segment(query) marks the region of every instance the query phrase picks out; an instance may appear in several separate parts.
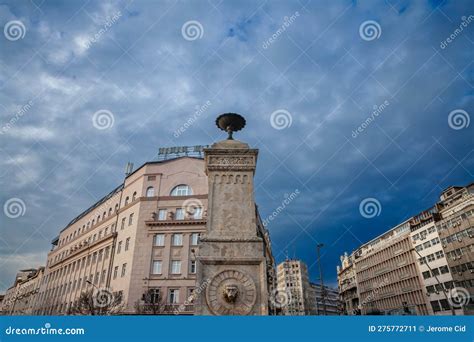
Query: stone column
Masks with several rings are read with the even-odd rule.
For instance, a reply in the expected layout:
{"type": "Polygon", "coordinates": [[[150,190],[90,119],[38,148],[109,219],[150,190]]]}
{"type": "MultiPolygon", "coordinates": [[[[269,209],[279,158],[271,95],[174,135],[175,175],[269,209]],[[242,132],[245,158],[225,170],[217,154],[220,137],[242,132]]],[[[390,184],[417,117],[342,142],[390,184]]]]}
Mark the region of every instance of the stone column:
{"type": "Polygon", "coordinates": [[[258,150],[249,148],[248,144],[238,141],[229,139],[214,144],[205,151],[205,162],[209,185],[208,202],[207,233],[201,238],[197,259],[197,298],[195,310],[196,315],[268,315],[268,301],[266,271],[266,263],[263,239],[257,236],[256,210],[253,189],[253,177],[255,172],[258,150]]]}

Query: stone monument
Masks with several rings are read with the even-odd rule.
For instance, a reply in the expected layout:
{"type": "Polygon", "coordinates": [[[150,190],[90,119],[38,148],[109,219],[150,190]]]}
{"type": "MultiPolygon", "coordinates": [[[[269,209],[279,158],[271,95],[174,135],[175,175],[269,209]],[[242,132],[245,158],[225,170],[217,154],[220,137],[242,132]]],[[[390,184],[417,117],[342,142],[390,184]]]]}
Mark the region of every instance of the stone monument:
{"type": "Polygon", "coordinates": [[[256,204],[255,206],[253,179],[255,173],[258,150],[249,148],[248,144],[233,139],[233,133],[245,127],[245,119],[238,114],[228,113],[220,116],[216,119],[217,126],[228,132],[228,139],[215,143],[211,147],[204,150],[206,171],[209,183],[208,202],[207,233],[200,240],[197,256],[197,287],[201,289],[196,301],[195,314],[200,315],[268,315],[268,307],[267,270],[264,241],[258,234],[256,204]]]}

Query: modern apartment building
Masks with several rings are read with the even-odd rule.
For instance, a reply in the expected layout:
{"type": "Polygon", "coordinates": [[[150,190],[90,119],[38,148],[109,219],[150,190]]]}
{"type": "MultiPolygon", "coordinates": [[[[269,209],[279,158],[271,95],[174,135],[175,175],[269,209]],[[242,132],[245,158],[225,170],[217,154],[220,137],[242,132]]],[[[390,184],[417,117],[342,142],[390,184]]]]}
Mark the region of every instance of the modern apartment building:
{"type": "Polygon", "coordinates": [[[283,315],[310,315],[310,302],[308,297],[310,285],[309,281],[308,272],[306,264],[299,260],[292,259],[287,259],[277,266],[277,290],[287,294],[288,300],[286,304],[282,307],[283,315]]]}
{"type": "Polygon", "coordinates": [[[308,297],[310,305],[310,315],[341,315],[341,303],[338,290],[331,288],[327,286],[324,286],[324,294],[320,284],[310,283],[308,297]]]}
{"type": "Polygon", "coordinates": [[[404,312],[412,314],[425,315],[431,313],[426,304],[423,284],[420,275],[416,254],[410,236],[410,222],[404,222],[373,240],[363,245],[354,253],[357,284],[359,299],[359,308],[362,314],[399,314],[404,312]]]}
{"type": "Polygon", "coordinates": [[[434,206],[420,213],[360,247],[349,255],[345,253],[341,258],[341,266],[337,266],[339,291],[345,314],[404,314],[431,315],[472,314],[474,309],[473,295],[474,291],[474,225],[474,183],[464,187],[451,187],[442,192],[440,199],[434,206]]]}
{"type": "MultiPolygon", "coordinates": [[[[438,210],[439,204],[415,216],[410,220],[411,240],[414,245],[417,256],[426,296],[433,314],[438,315],[447,315],[452,314],[452,308],[449,303],[447,291],[454,287],[452,274],[449,270],[448,264],[445,253],[441,244],[439,234],[436,228],[436,222],[440,220],[441,216],[438,210]]],[[[454,314],[462,314],[462,310],[458,309],[454,314]]]]}
{"type": "MultiPolygon", "coordinates": [[[[469,296],[469,298],[458,298],[462,303],[463,299],[466,303],[461,309],[465,315],[474,315],[474,183],[466,187],[451,187],[445,190],[441,196],[440,208],[441,220],[436,223],[437,229],[455,287],[465,290],[463,296],[469,296]]],[[[439,308],[435,306],[435,310],[439,308]]]]}

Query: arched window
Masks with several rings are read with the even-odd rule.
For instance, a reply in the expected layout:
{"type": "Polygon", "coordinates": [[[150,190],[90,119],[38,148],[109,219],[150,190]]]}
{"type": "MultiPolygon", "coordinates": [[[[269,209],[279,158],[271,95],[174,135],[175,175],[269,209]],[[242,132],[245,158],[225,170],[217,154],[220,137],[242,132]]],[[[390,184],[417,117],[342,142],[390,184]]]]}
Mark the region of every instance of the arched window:
{"type": "Polygon", "coordinates": [[[192,193],[191,188],[187,185],[183,184],[179,184],[181,185],[178,185],[174,188],[173,188],[171,192],[171,196],[187,196],[192,195],[192,193]]]}
{"type": "Polygon", "coordinates": [[[112,213],[112,208],[109,208],[108,215],[110,216],[112,213]]]}
{"type": "Polygon", "coordinates": [[[154,187],[151,186],[147,188],[146,193],[146,197],[154,197],[155,193],[154,187]]]}
{"type": "Polygon", "coordinates": [[[119,205],[118,202],[115,206],[115,212],[119,211],[118,210],[119,205]]]}
{"type": "Polygon", "coordinates": [[[134,192],[132,196],[132,201],[135,201],[137,193],[138,192],[134,192]]]}
{"type": "Polygon", "coordinates": [[[106,216],[106,212],[104,211],[103,213],[102,220],[104,220],[106,216]]]}
{"type": "Polygon", "coordinates": [[[127,205],[129,201],[129,197],[127,196],[125,200],[124,206],[125,205],[127,205]]]}

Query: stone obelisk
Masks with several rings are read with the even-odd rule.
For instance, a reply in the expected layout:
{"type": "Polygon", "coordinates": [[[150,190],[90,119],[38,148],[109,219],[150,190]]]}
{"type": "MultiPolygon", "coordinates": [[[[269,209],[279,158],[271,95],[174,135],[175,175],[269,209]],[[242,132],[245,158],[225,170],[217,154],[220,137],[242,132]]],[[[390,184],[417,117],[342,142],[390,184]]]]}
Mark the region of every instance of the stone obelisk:
{"type": "Polygon", "coordinates": [[[266,273],[266,263],[263,240],[257,236],[256,209],[253,190],[253,178],[255,173],[258,150],[249,148],[248,144],[233,139],[232,134],[245,126],[245,119],[238,114],[228,113],[217,117],[216,125],[229,133],[228,139],[215,143],[205,151],[205,164],[209,185],[208,200],[207,233],[200,240],[197,262],[197,286],[199,290],[194,311],[198,315],[268,315],[268,299],[266,273]]]}

